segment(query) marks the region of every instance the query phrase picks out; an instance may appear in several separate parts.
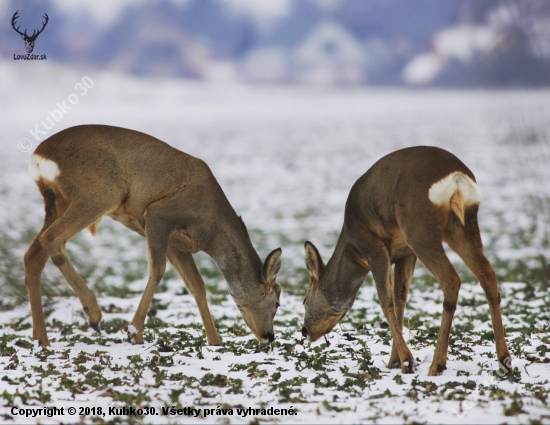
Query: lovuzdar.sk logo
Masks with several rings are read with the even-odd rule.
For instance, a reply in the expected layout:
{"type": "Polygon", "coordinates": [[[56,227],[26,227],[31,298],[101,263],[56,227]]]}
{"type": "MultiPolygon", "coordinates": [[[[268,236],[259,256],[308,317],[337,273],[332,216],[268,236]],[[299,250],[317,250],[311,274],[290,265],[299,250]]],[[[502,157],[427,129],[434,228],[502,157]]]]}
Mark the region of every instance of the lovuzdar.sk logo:
{"type": "Polygon", "coordinates": [[[19,18],[18,11],[16,11],[13,16],[11,23],[13,28],[21,37],[24,40],[27,53],[26,55],[18,55],[14,54],[14,60],[47,60],[46,54],[38,55],[32,54],[35,46],[35,43],[38,37],[43,31],[48,23],[49,18],[46,12],[43,17],[46,20],[42,22],[42,27],[39,31],[38,29],[33,30],[32,35],[27,34],[27,29],[23,32],[20,31],[20,26],[16,27],[17,23],[17,19],[19,18]]]}

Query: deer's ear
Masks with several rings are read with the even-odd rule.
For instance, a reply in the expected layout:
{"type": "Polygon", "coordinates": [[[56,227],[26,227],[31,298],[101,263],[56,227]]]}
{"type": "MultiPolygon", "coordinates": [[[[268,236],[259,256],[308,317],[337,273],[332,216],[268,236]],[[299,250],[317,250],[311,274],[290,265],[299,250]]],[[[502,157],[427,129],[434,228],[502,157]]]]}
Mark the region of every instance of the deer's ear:
{"type": "Polygon", "coordinates": [[[275,292],[278,301],[279,299],[280,301],[280,297],[282,289],[280,285],[279,284],[275,284],[274,286],[273,284],[273,288],[275,292]]]}
{"type": "Polygon", "coordinates": [[[304,246],[305,250],[305,263],[313,282],[319,282],[323,273],[325,266],[319,253],[316,247],[310,242],[306,241],[304,246]]]}
{"type": "Polygon", "coordinates": [[[269,282],[274,281],[280,269],[281,265],[281,258],[282,250],[281,248],[277,248],[268,255],[263,265],[262,272],[262,280],[265,282],[269,282]]]}

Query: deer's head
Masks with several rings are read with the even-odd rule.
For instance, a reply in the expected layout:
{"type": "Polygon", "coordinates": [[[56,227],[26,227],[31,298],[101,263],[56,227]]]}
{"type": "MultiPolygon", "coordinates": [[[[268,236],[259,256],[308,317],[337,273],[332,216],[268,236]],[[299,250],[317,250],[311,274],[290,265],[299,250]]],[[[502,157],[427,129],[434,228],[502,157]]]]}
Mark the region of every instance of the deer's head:
{"type": "Polygon", "coordinates": [[[21,35],[21,37],[25,42],[25,46],[27,53],[32,53],[34,48],[35,42],[40,33],[44,30],[49,20],[48,16],[45,12],[44,16],[45,20],[41,29],[39,30],[33,30],[33,34],[29,36],[26,29],[23,33],[19,30],[19,26],[16,27],[16,21],[18,18],[18,11],[16,11],[12,18],[12,26],[17,33],[21,35]]]}
{"type": "Polygon", "coordinates": [[[253,286],[254,290],[249,290],[245,293],[232,295],[246,324],[260,341],[265,342],[270,342],[274,340],[273,320],[279,305],[279,300],[281,292],[281,287],[275,280],[281,266],[281,256],[282,250],[279,248],[269,254],[263,264],[259,281],[253,286]]]}
{"type": "Polygon", "coordinates": [[[326,267],[316,247],[309,241],[305,243],[305,251],[306,255],[305,262],[310,275],[310,286],[304,299],[305,315],[305,321],[302,331],[302,335],[312,342],[329,333],[344,317],[353,305],[356,294],[346,292],[338,293],[337,289],[338,279],[335,273],[331,273],[328,266],[331,266],[331,261],[326,267]]]}

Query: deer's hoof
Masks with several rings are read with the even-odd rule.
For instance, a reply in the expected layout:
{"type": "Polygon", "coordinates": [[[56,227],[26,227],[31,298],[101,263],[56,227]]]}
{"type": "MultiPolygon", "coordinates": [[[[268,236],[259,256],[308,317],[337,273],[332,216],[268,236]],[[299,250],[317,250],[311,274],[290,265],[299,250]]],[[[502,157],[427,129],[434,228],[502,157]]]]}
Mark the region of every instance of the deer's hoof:
{"type": "Polygon", "coordinates": [[[40,347],[45,348],[50,346],[50,344],[47,338],[43,339],[36,338],[35,340],[37,340],[40,347]]]}
{"type": "Polygon", "coordinates": [[[134,334],[135,335],[130,335],[130,341],[134,344],[143,344],[144,342],[143,337],[142,335],[134,334]]]}
{"type": "Polygon", "coordinates": [[[446,369],[446,364],[432,364],[429,369],[428,377],[429,376],[438,376],[443,374],[443,373],[446,369]]]}
{"type": "Polygon", "coordinates": [[[413,357],[405,359],[405,360],[401,366],[403,374],[410,374],[414,373],[415,362],[413,357]]]}
{"type": "Polygon", "coordinates": [[[499,367],[508,373],[512,373],[513,372],[512,359],[510,355],[506,354],[507,355],[502,356],[499,361],[499,367]]]}
{"type": "Polygon", "coordinates": [[[128,327],[127,331],[130,342],[134,343],[135,344],[142,344],[144,343],[143,338],[143,332],[138,330],[132,323],[128,327]]]}
{"type": "Polygon", "coordinates": [[[399,369],[401,366],[401,364],[399,360],[394,360],[390,359],[390,360],[388,363],[388,368],[391,369],[399,369]]]}
{"type": "Polygon", "coordinates": [[[37,341],[39,346],[44,347],[46,347],[50,345],[46,334],[39,334],[37,331],[36,334],[33,330],[33,338],[32,336],[33,341],[37,341]]]}

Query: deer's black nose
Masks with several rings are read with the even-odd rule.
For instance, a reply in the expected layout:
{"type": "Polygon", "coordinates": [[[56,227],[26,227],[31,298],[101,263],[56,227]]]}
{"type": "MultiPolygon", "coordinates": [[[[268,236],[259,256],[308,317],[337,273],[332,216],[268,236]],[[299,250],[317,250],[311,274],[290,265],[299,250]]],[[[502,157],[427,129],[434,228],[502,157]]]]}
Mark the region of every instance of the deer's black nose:
{"type": "Polygon", "coordinates": [[[273,342],[275,338],[274,334],[269,332],[263,337],[269,340],[269,342],[273,342]]]}
{"type": "Polygon", "coordinates": [[[306,326],[302,327],[302,335],[304,338],[308,338],[307,337],[308,332],[306,327],[304,327],[306,326]]]}

